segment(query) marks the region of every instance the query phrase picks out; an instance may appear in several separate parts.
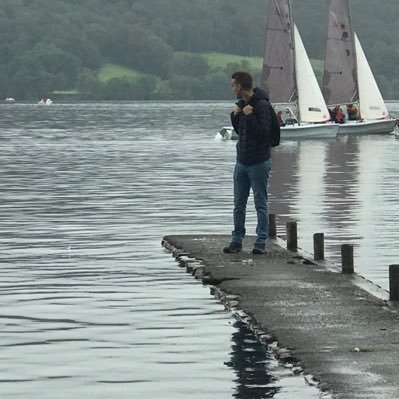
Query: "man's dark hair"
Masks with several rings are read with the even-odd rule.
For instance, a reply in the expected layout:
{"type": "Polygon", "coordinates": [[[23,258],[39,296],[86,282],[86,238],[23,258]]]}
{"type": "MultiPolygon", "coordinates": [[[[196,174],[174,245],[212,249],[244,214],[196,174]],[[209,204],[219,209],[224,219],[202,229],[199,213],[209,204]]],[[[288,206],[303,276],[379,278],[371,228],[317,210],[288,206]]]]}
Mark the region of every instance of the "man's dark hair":
{"type": "Polygon", "coordinates": [[[238,84],[241,85],[242,89],[247,90],[251,90],[253,87],[253,80],[252,75],[247,72],[242,71],[238,71],[233,73],[231,78],[238,84]]]}

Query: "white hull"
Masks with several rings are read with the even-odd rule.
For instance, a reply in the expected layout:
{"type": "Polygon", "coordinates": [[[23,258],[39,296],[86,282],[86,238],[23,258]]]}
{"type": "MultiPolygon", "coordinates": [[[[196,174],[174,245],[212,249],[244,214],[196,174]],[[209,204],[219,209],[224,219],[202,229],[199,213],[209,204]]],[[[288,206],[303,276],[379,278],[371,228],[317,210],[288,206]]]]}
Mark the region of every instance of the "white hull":
{"type": "Polygon", "coordinates": [[[373,120],[353,121],[349,121],[343,124],[339,124],[338,135],[350,135],[354,134],[358,135],[363,134],[388,134],[393,132],[395,128],[396,123],[396,119],[384,119],[380,120],[373,120]]]}
{"type": "Polygon", "coordinates": [[[216,134],[215,139],[216,140],[224,140],[222,141],[229,140],[237,140],[238,138],[238,136],[234,130],[232,126],[225,126],[216,134]]]}
{"type": "MultiPolygon", "coordinates": [[[[332,139],[336,138],[339,127],[339,124],[297,124],[284,126],[280,128],[281,134],[281,140],[289,140],[312,139],[332,139]]],[[[215,139],[228,140],[235,140],[239,137],[237,135],[231,126],[225,126],[216,135],[215,139]]]]}
{"type": "Polygon", "coordinates": [[[331,124],[297,124],[284,126],[280,128],[281,132],[281,140],[288,139],[332,139],[336,138],[338,131],[339,125],[330,123],[331,124]]]}

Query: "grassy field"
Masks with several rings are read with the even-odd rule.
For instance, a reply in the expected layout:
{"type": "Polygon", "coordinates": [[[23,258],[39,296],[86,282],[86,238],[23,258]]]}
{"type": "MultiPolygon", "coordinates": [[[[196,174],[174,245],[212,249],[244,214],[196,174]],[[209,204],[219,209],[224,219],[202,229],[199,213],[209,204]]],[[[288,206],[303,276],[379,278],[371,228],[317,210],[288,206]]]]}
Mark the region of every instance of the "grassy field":
{"type": "MultiPolygon", "coordinates": [[[[249,57],[229,54],[221,53],[205,53],[201,54],[208,59],[209,64],[213,67],[219,67],[224,68],[230,63],[240,63],[244,61],[248,62],[251,68],[258,69],[262,69],[262,57],[249,57]]],[[[317,74],[323,74],[324,62],[325,61],[316,59],[310,59],[313,68],[317,74]]]]}
{"type": "Polygon", "coordinates": [[[100,70],[98,76],[99,80],[103,83],[107,82],[114,78],[120,78],[125,77],[134,80],[140,77],[142,74],[132,69],[127,68],[123,66],[114,64],[105,64],[100,70]]]}
{"type": "MultiPolygon", "coordinates": [[[[229,63],[234,63],[241,64],[242,60],[248,62],[251,69],[257,69],[261,70],[262,66],[262,57],[248,57],[222,53],[203,53],[202,55],[207,59],[211,67],[224,69],[229,63]]],[[[100,69],[98,76],[100,81],[104,83],[114,78],[118,78],[125,77],[133,80],[138,78],[144,74],[120,65],[112,64],[106,64],[100,69]]],[[[311,62],[319,81],[323,73],[324,61],[312,59],[311,62]]]]}
{"type": "Polygon", "coordinates": [[[211,66],[215,68],[217,67],[224,68],[230,63],[236,63],[241,64],[242,60],[248,62],[251,68],[258,69],[262,68],[262,57],[250,57],[221,53],[205,53],[201,55],[203,55],[208,61],[211,66]]]}

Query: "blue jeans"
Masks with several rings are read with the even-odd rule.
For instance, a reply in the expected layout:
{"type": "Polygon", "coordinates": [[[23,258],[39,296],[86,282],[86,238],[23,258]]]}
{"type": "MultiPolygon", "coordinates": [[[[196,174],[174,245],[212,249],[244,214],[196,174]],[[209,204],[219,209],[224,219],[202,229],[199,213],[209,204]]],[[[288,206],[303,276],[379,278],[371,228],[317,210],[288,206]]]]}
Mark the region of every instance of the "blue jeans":
{"type": "Polygon", "coordinates": [[[256,232],[257,236],[256,243],[265,243],[267,239],[269,230],[268,200],[267,187],[268,179],[272,164],[272,160],[270,159],[262,163],[248,166],[244,165],[237,161],[235,166],[234,175],[234,229],[232,233],[232,241],[241,244],[245,236],[245,231],[246,207],[251,187],[253,192],[255,207],[257,215],[257,223],[256,232]]]}

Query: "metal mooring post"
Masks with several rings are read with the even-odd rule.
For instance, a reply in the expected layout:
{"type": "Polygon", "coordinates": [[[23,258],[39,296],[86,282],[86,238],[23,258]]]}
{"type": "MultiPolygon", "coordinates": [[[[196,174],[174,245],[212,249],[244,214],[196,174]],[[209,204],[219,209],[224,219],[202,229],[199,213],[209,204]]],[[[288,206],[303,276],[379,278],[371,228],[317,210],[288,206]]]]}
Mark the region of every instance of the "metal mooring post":
{"type": "Polygon", "coordinates": [[[297,232],[297,222],[295,221],[290,221],[286,223],[287,247],[287,249],[291,251],[296,251],[298,247],[297,232]]]}
{"type": "Polygon", "coordinates": [[[314,260],[324,260],[324,233],[316,233],[313,235],[314,253],[314,260]]]}
{"type": "Polygon", "coordinates": [[[344,274],[353,274],[354,272],[354,260],[353,249],[353,245],[349,244],[343,244],[341,247],[342,270],[343,275],[344,274]]]}
{"type": "Polygon", "coordinates": [[[276,215],[274,214],[269,214],[269,237],[271,237],[273,238],[277,236],[276,221],[276,215]]]}
{"type": "Polygon", "coordinates": [[[390,296],[390,300],[393,301],[399,301],[399,266],[398,264],[394,264],[389,266],[389,276],[390,296]]]}

